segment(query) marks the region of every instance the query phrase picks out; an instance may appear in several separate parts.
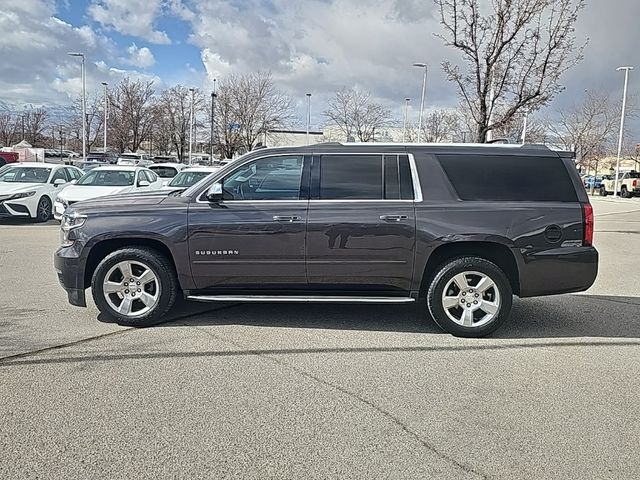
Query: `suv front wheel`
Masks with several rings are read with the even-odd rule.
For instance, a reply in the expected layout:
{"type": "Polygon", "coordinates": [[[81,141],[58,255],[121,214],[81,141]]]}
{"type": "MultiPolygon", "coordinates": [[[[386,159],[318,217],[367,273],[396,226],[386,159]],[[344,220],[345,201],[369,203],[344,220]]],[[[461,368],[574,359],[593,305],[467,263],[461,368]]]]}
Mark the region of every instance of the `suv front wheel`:
{"type": "Polygon", "coordinates": [[[92,280],[92,294],[99,311],[115,320],[120,325],[140,327],[158,323],[174,304],[179,289],[173,266],[163,254],[153,249],[141,248],[123,248],[110,254],[101,261],[94,273],[92,280]]]}
{"type": "Polygon", "coordinates": [[[512,304],[512,290],[508,279],[503,271],[494,263],[478,257],[463,257],[453,259],[441,267],[429,285],[427,296],[427,306],[435,322],[444,330],[457,336],[466,337],[481,337],[489,334],[496,330],[509,316],[512,304]]]}

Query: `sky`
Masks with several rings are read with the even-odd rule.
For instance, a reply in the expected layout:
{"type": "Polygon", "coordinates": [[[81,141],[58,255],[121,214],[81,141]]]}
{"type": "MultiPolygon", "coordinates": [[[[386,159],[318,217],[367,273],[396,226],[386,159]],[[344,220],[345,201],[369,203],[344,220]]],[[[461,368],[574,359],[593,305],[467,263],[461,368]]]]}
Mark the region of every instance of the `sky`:
{"type": "MultiPolygon", "coordinates": [[[[423,73],[411,65],[415,62],[426,62],[430,67],[426,108],[456,107],[458,101],[454,85],[446,80],[440,65],[443,60],[458,61],[458,53],[447,47],[434,35],[440,31],[433,0],[26,0],[0,0],[0,104],[16,110],[29,105],[67,105],[82,92],[79,60],[66,54],[71,51],[85,52],[87,60],[87,90],[90,95],[101,92],[101,82],[116,83],[125,76],[155,80],[157,90],[179,83],[211,91],[213,78],[222,79],[231,72],[245,73],[257,70],[271,70],[277,86],[296,100],[302,120],[307,91],[312,94],[312,124],[319,125],[327,98],[339,88],[356,86],[371,92],[376,99],[393,109],[399,118],[404,97],[411,98],[410,117],[417,117],[423,73]]],[[[606,92],[617,98],[622,98],[623,74],[615,69],[622,64],[636,66],[629,83],[630,94],[640,96],[640,30],[637,26],[640,10],[640,0],[587,0],[587,8],[581,12],[576,28],[577,38],[589,41],[583,63],[563,76],[564,90],[546,112],[579,102],[586,89],[606,92]]],[[[631,120],[631,134],[640,140],[640,120],[631,120]]]]}

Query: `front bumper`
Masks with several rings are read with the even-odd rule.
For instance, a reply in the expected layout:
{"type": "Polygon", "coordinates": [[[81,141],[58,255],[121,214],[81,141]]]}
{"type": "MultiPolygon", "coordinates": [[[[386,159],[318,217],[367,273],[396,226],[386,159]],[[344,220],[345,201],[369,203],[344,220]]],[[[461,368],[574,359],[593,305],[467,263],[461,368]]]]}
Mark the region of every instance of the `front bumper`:
{"type": "Polygon", "coordinates": [[[28,206],[16,200],[3,201],[5,202],[0,203],[0,217],[17,217],[30,218],[31,214],[28,206]]]}
{"type": "Polygon", "coordinates": [[[86,303],[84,279],[84,273],[85,267],[84,263],[79,256],[76,256],[73,247],[58,249],[54,255],[54,267],[61,285],[67,293],[69,303],[76,306],[86,307],[86,303]]]}
{"type": "Polygon", "coordinates": [[[597,276],[599,255],[595,247],[565,247],[534,253],[523,253],[522,262],[519,266],[520,272],[520,297],[529,297],[561,294],[585,291],[593,285],[597,276]]]}

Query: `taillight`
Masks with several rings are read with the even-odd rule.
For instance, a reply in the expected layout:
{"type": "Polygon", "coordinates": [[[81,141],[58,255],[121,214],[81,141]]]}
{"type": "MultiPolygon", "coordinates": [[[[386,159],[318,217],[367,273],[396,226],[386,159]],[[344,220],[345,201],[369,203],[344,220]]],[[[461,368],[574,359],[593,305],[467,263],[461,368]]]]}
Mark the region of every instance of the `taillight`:
{"type": "Polygon", "coordinates": [[[637,187],[637,180],[633,180],[632,185],[634,188],[637,187]]]}
{"type": "Polygon", "coordinates": [[[593,209],[590,204],[583,204],[584,225],[583,232],[584,230],[583,246],[593,246],[594,224],[594,218],[593,209]]]}

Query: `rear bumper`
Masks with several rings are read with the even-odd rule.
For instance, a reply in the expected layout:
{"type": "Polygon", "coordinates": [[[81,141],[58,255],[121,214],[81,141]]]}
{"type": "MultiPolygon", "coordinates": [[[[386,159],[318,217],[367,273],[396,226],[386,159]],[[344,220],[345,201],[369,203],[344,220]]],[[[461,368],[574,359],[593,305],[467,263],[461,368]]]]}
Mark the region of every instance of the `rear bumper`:
{"type": "Polygon", "coordinates": [[[571,247],[569,248],[561,248],[523,255],[520,267],[520,297],[529,297],[561,294],[585,291],[594,284],[598,271],[598,251],[592,247],[571,247]]]}
{"type": "Polygon", "coordinates": [[[54,254],[54,266],[59,282],[67,293],[69,303],[76,306],[86,307],[86,303],[84,283],[84,262],[78,257],[74,255],[73,248],[61,248],[54,254]]]}

